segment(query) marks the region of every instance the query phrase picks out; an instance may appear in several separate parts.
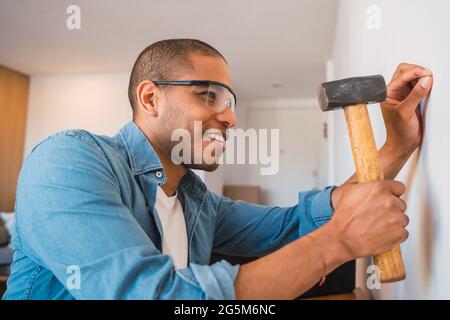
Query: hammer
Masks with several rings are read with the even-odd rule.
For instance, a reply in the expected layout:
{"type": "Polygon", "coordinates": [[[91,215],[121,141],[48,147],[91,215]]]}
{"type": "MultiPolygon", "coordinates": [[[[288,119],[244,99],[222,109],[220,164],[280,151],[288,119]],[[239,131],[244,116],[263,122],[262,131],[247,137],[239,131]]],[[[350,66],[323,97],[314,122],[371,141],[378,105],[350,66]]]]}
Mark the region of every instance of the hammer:
{"type": "MultiPolygon", "coordinates": [[[[319,105],[322,111],[328,111],[343,108],[344,110],[355,165],[357,174],[358,183],[384,179],[383,172],[378,159],[378,154],[368,113],[367,104],[382,102],[386,99],[387,95],[386,84],[384,78],[380,75],[372,75],[374,76],[357,77],[322,83],[319,87],[318,94],[319,105]]],[[[373,257],[376,266],[378,266],[380,271],[380,281],[383,283],[399,281],[405,279],[406,275],[399,244],[388,251],[373,257]]]]}

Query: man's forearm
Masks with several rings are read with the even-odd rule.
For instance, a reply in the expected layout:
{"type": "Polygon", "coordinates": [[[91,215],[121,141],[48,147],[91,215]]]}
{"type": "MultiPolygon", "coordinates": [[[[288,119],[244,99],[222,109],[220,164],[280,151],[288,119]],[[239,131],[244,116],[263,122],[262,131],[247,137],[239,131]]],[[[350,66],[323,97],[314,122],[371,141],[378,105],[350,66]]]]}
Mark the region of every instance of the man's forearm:
{"type": "MultiPolygon", "coordinates": [[[[380,163],[382,169],[384,174],[384,179],[391,180],[397,176],[401,169],[409,158],[414,150],[401,150],[387,143],[378,151],[378,156],[380,163]]],[[[357,182],[357,177],[355,172],[345,183],[350,183],[357,182]]]]}
{"type": "Polygon", "coordinates": [[[252,262],[241,266],[240,271],[235,282],[236,299],[294,299],[316,284],[324,274],[324,266],[326,266],[326,272],[329,273],[340,265],[352,259],[351,258],[348,251],[335,235],[331,227],[326,225],[304,237],[296,240],[275,252],[252,262]]]}
{"type": "MultiPolygon", "coordinates": [[[[406,162],[414,151],[414,149],[408,149],[402,150],[391,145],[386,142],[378,152],[379,161],[384,174],[384,180],[391,180],[395,178],[398,174],[406,162]]],[[[340,198],[341,188],[337,187],[332,193],[331,200],[333,208],[335,208],[340,198]]],[[[355,172],[343,185],[357,182],[357,176],[355,172]]]]}

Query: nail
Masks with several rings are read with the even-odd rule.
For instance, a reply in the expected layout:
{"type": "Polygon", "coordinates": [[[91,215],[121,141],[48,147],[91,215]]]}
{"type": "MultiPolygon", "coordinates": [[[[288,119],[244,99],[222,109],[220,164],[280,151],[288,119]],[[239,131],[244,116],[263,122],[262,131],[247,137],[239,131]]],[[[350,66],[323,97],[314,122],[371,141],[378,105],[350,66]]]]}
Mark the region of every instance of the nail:
{"type": "Polygon", "coordinates": [[[419,80],[419,82],[420,86],[424,88],[424,89],[428,89],[431,85],[431,82],[432,80],[430,76],[426,76],[419,80]]]}

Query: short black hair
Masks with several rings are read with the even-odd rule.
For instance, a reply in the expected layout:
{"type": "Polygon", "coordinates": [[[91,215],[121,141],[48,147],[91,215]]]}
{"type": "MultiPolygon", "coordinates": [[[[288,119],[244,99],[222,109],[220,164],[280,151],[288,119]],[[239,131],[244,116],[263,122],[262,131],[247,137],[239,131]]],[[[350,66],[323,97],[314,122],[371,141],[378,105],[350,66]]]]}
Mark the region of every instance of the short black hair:
{"type": "Polygon", "coordinates": [[[133,66],[129,82],[128,95],[130,103],[134,112],[137,100],[136,93],[136,89],[141,82],[145,80],[157,80],[164,81],[173,80],[181,69],[192,67],[191,63],[189,59],[189,54],[196,52],[206,55],[221,57],[226,63],[226,60],[221,53],[210,45],[202,41],[194,39],[169,39],[156,42],[145,48],[139,55],[133,66]]]}

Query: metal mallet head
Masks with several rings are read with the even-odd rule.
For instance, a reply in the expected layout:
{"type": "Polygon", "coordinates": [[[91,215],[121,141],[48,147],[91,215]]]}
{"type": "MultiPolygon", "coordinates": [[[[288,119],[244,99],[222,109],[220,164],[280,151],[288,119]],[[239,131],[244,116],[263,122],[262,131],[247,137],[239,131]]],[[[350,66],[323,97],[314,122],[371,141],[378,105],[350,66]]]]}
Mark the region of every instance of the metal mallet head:
{"type": "Polygon", "coordinates": [[[340,80],[322,83],[318,89],[318,97],[320,108],[324,111],[328,111],[341,108],[348,106],[360,104],[366,104],[382,102],[386,99],[386,84],[382,75],[373,75],[372,76],[356,77],[348,78],[340,80]]]}

